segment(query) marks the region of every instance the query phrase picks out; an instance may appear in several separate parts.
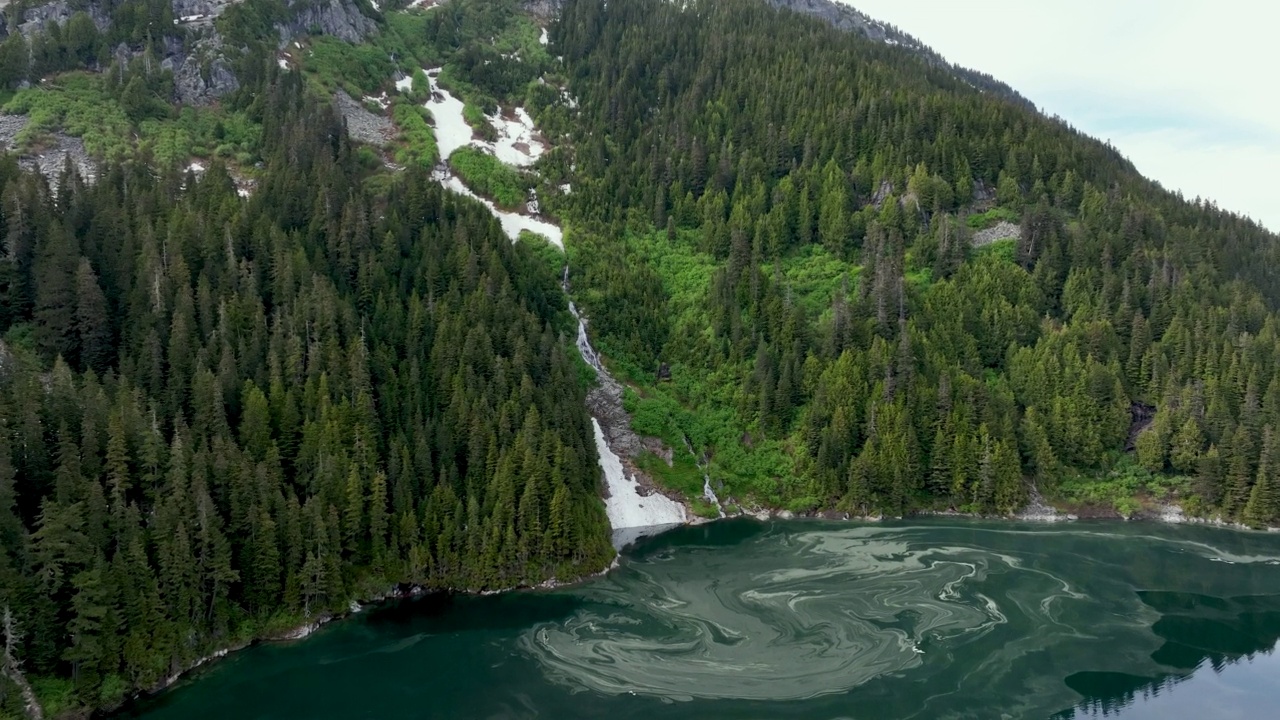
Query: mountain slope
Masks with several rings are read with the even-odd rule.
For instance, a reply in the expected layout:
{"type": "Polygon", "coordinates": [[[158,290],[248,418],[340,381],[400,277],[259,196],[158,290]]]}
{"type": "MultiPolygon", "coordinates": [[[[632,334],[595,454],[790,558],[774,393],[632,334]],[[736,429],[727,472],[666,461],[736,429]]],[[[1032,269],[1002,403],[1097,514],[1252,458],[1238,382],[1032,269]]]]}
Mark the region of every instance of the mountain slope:
{"type": "MultiPolygon", "coordinates": [[[[593,428],[583,407],[594,373],[579,362],[565,289],[570,289],[606,365],[622,382],[591,394],[621,395],[632,426],[622,460],[709,516],[750,506],[853,515],[903,514],[922,509],[1010,514],[1037,491],[1063,507],[1128,514],[1166,504],[1263,527],[1280,519],[1280,351],[1276,237],[1244,219],[1161,191],[1114,151],[860,16],[837,12],[836,24],[754,0],[568,0],[543,35],[512,0],[457,0],[423,11],[352,3],[251,0],[224,7],[213,23],[174,16],[198,6],[127,0],[99,28],[94,11],[64,14],[67,26],[9,35],[0,51],[13,144],[29,156],[77,138],[95,163],[94,181],[43,162],[56,187],[0,156],[0,600],[17,619],[3,669],[28,675],[50,713],[114,705],[134,691],[160,685],[210,652],[281,634],[398,588],[500,588],[598,571],[612,558],[593,428]],[[514,246],[493,215],[563,221],[565,254],[526,235],[514,246]],[[487,196],[490,206],[441,190],[440,181],[487,196]],[[496,158],[499,145],[521,158],[516,168],[496,158]]],[[[2,693],[0,712],[21,713],[17,692],[2,693]]]]}
{"type": "Polygon", "coordinates": [[[563,55],[579,105],[571,256],[604,353],[633,377],[638,430],[663,437],[677,454],[674,468],[649,460],[651,471],[692,494],[677,468],[705,456],[723,497],[802,509],[838,508],[854,513],[902,512],[921,506],[1007,513],[1026,495],[1023,477],[1067,503],[1141,495],[1182,501],[1238,518],[1274,461],[1270,427],[1280,427],[1280,388],[1275,363],[1276,237],[1246,220],[1164,193],[1110,148],[1026,107],[980,91],[907,48],[890,46],[748,0],[671,5],[645,0],[567,2],[552,47],[563,55]],[[1004,220],[1018,221],[1020,238],[969,251],[969,233],[1004,220]],[[1155,422],[1137,437],[1137,459],[1124,454],[1133,408],[1155,405],[1155,422]],[[1076,476],[1106,478],[1101,496],[1076,476]],[[670,366],[672,382],[656,382],[660,363],[670,366]]]}
{"type": "Polygon", "coordinates": [[[989,75],[950,63],[931,49],[912,36],[891,25],[873,19],[850,6],[829,0],[768,0],[771,5],[822,19],[838,29],[860,33],[869,39],[908,49],[925,59],[930,65],[947,69],[973,87],[1019,104],[1034,110],[1036,106],[1012,88],[989,75]]]}

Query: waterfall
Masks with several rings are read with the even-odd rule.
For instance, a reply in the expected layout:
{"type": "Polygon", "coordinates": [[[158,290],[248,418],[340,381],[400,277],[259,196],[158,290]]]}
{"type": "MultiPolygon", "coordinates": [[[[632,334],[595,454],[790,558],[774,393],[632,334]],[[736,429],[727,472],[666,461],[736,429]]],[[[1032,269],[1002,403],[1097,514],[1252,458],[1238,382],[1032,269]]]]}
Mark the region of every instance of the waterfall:
{"type": "MultiPolygon", "coordinates": [[[[569,300],[569,310],[577,322],[577,334],[576,345],[584,361],[600,374],[605,372],[596,352],[590,343],[586,328],[586,322],[573,301],[569,300]]],[[[569,267],[565,264],[562,275],[562,288],[566,296],[569,296],[569,267]]]]}
{"type": "Polygon", "coordinates": [[[703,491],[705,499],[716,506],[720,518],[725,518],[725,513],[723,507],[711,486],[709,475],[704,468],[704,486],[703,491]]]}
{"type": "Polygon", "coordinates": [[[598,355],[591,345],[586,330],[586,323],[579,313],[574,303],[570,300],[569,305],[570,311],[578,322],[578,328],[576,344],[579,351],[584,360],[598,373],[602,373],[603,369],[598,355]]]}
{"type": "MultiPolygon", "coordinates": [[[[600,466],[603,472],[608,495],[605,499],[606,513],[613,531],[613,545],[620,549],[640,538],[687,522],[685,506],[655,491],[645,495],[633,476],[628,476],[621,459],[609,444],[599,418],[610,416],[610,412],[593,412],[591,419],[600,466]]],[[[621,388],[603,366],[587,335],[586,322],[571,299],[568,308],[578,323],[577,347],[583,359],[596,373],[602,386],[612,386],[615,390],[613,402],[620,404],[621,388]]],[[[562,290],[569,296],[569,270],[566,264],[562,274],[562,290]]]]}
{"type": "Polygon", "coordinates": [[[712,487],[705,459],[698,459],[693,447],[687,435],[683,435],[683,439],[687,449],[691,455],[694,455],[698,466],[703,471],[704,481],[703,494],[706,501],[712,504],[717,508],[718,516],[722,518],[726,517],[723,507],[712,487]]]}

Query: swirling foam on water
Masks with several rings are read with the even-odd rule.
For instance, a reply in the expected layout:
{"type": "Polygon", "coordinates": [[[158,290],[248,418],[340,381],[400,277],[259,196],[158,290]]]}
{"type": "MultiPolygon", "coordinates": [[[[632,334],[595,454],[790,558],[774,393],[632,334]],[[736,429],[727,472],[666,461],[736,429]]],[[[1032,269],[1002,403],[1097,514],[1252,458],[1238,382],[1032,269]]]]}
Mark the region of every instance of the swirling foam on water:
{"type": "Polygon", "coordinates": [[[620,572],[584,590],[590,604],[564,622],[538,625],[522,636],[521,645],[557,682],[610,694],[633,693],[678,700],[698,698],[793,700],[846,691],[874,678],[918,667],[930,648],[974,641],[1009,620],[999,604],[978,589],[990,573],[1021,572],[1038,587],[1026,599],[1008,598],[1019,613],[1041,615],[1041,621],[1052,626],[1055,599],[1076,596],[1064,581],[1023,567],[1011,556],[971,547],[918,545],[899,530],[865,527],[797,533],[786,540],[771,535],[748,544],[731,566],[718,561],[714,549],[683,550],[679,559],[661,553],[632,562],[620,572]]]}

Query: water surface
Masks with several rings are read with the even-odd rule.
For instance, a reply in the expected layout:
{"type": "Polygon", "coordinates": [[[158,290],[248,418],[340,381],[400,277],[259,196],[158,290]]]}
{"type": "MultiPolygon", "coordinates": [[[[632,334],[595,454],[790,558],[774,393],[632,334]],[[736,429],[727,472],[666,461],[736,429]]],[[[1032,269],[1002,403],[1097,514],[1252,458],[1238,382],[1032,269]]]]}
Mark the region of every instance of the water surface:
{"type": "Polygon", "coordinates": [[[1280,659],[1272,653],[1280,633],[1280,536],[1211,529],[1116,523],[1041,526],[953,521],[870,524],[734,520],[670,532],[630,550],[616,571],[576,587],[479,598],[432,598],[385,607],[327,627],[302,643],[260,646],[234,655],[129,712],[148,719],[187,718],[750,718],[1269,718],[1280,704],[1280,659]]]}

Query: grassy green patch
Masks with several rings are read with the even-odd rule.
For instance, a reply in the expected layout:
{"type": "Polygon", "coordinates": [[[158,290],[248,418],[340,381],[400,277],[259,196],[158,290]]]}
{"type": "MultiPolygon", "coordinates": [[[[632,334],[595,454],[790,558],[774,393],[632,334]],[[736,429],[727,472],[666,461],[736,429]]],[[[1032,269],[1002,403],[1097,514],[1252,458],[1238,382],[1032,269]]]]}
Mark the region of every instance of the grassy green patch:
{"type": "Polygon", "coordinates": [[[1007,208],[997,207],[983,213],[970,215],[967,220],[969,227],[976,230],[985,229],[993,226],[1002,221],[1014,223],[1018,223],[1020,219],[1017,213],[1007,208]]]}
{"type": "Polygon", "coordinates": [[[439,161],[439,153],[433,130],[427,123],[430,113],[427,109],[404,100],[396,100],[393,105],[392,112],[393,119],[400,130],[402,147],[396,152],[396,161],[402,165],[420,164],[428,168],[432,167],[439,161]]]}
{"type": "Polygon", "coordinates": [[[110,159],[124,158],[131,148],[127,139],[131,133],[132,125],[117,100],[104,89],[101,76],[83,72],[73,72],[60,76],[49,83],[20,90],[4,107],[5,113],[29,115],[29,122],[16,138],[17,147],[26,150],[37,149],[47,134],[60,129],[70,135],[83,138],[88,153],[110,159]]]}
{"type": "Polygon", "coordinates": [[[449,158],[449,164],[467,186],[477,193],[493,200],[497,205],[506,209],[516,209],[523,205],[533,184],[533,180],[530,176],[503,163],[492,155],[473,147],[460,147],[449,158]]]}
{"type": "Polygon", "coordinates": [[[376,42],[356,45],[328,36],[319,36],[311,38],[309,47],[302,52],[301,65],[308,76],[330,92],[341,87],[354,97],[375,93],[389,82],[396,68],[387,51],[376,42]]]}
{"type": "Polygon", "coordinates": [[[783,275],[796,300],[810,317],[817,317],[830,308],[835,294],[845,282],[849,282],[849,293],[853,292],[861,267],[850,264],[833,255],[820,245],[811,244],[781,261],[783,275]]]}
{"type": "Polygon", "coordinates": [[[674,454],[672,464],[668,465],[665,460],[647,451],[637,459],[637,465],[664,488],[677,491],[689,498],[695,498],[701,495],[704,481],[702,470],[697,465],[693,457],[681,446],[678,452],[674,454]]]}
{"type": "Polygon", "coordinates": [[[735,371],[729,367],[704,375],[678,364],[673,367],[673,382],[645,389],[643,395],[628,390],[623,406],[632,414],[632,426],[639,434],[659,437],[676,452],[672,467],[662,466],[653,470],[664,484],[695,496],[701,493],[703,474],[685,448],[684,437],[700,452],[709,452],[708,472],[725,486],[725,496],[751,497],[776,505],[786,493],[786,485],[794,476],[793,462],[782,440],[753,440],[751,429],[744,425],[734,409],[738,388],[735,371]],[[684,457],[691,466],[680,467],[684,457]]]}
{"type": "Polygon", "coordinates": [[[1123,456],[1114,467],[1101,476],[1069,475],[1058,482],[1053,493],[1053,499],[1072,504],[1111,507],[1121,514],[1127,516],[1140,509],[1144,500],[1165,502],[1189,498],[1191,491],[1191,479],[1183,476],[1155,475],[1143,468],[1128,456],[1123,456]]]}
{"type": "Polygon", "coordinates": [[[15,94],[3,107],[6,113],[27,115],[30,121],[16,139],[19,148],[26,151],[37,150],[52,132],[59,131],[82,138],[89,154],[111,160],[128,157],[136,148],[147,148],[160,163],[181,163],[192,157],[217,157],[247,165],[257,157],[261,141],[261,128],[244,114],[216,108],[185,107],[166,117],[147,117],[134,126],[118,99],[104,85],[102,75],[73,71],[60,76],[48,83],[24,89],[15,94]]]}
{"type": "Polygon", "coordinates": [[[719,517],[719,508],[702,497],[697,496],[689,498],[689,509],[697,516],[709,519],[715,519],[719,517]]]}
{"type": "Polygon", "coordinates": [[[78,707],[75,694],[73,681],[69,678],[37,677],[28,677],[29,681],[39,700],[46,717],[57,717],[63,713],[78,707]]]}
{"type": "Polygon", "coordinates": [[[1016,246],[1016,239],[1012,238],[1005,238],[993,242],[978,248],[974,249],[972,254],[974,258],[989,256],[1008,262],[1014,262],[1016,246]]]}
{"type": "Polygon", "coordinates": [[[217,157],[249,165],[258,155],[261,139],[261,127],[240,113],[228,113],[212,108],[183,107],[175,120],[145,120],[138,127],[141,140],[151,149],[154,156],[163,162],[181,162],[191,157],[217,157]]]}
{"type": "Polygon", "coordinates": [[[682,321],[700,322],[700,318],[705,315],[705,302],[712,275],[719,263],[711,256],[696,249],[699,232],[682,230],[678,233],[674,242],[669,242],[664,232],[629,238],[629,243],[659,275],[668,298],[673,327],[678,327],[682,321]]]}
{"type": "Polygon", "coordinates": [[[903,275],[909,285],[916,290],[922,290],[928,288],[932,283],[932,269],[927,267],[910,270],[903,275]]]}

